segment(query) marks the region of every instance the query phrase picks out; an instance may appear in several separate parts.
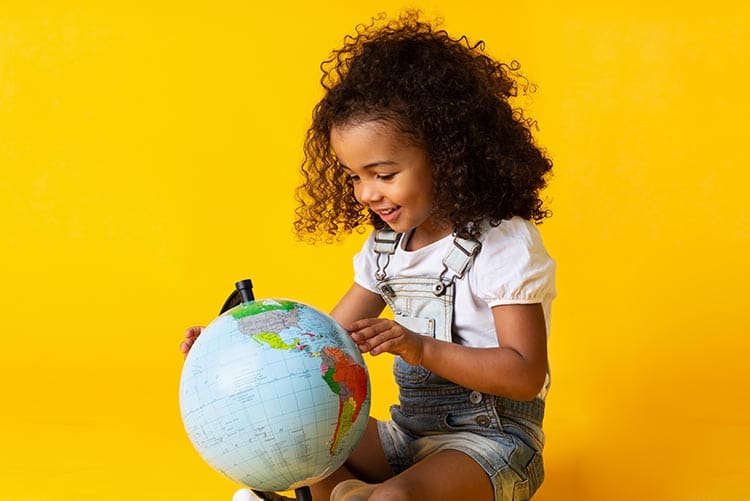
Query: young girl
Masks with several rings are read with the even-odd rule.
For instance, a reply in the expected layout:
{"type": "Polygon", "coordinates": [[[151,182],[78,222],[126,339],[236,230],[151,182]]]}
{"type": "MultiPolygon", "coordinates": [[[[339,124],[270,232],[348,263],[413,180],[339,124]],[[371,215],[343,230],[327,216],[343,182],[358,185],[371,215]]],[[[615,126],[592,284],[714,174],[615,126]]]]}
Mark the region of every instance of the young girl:
{"type": "MultiPolygon", "coordinates": [[[[295,228],[303,238],[331,240],[368,224],[375,228],[354,260],[354,283],[330,314],[348,330],[362,352],[395,354],[394,374],[399,387],[399,404],[391,407],[392,421],[370,421],[362,441],[343,467],[312,489],[315,500],[522,500],[530,498],[542,482],[543,415],[549,380],[546,345],[554,287],[554,266],[534,225],[547,216],[539,196],[552,164],[531,138],[530,121],[508,103],[518,90],[517,64],[504,65],[483,54],[483,43],[471,45],[465,37],[453,38],[409,13],[397,20],[362,26],[323,64],[325,97],[316,105],[305,145],[304,178],[295,228]],[[396,320],[378,317],[388,304],[396,320]]],[[[197,332],[188,330],[187,350],[197,332]]]]}

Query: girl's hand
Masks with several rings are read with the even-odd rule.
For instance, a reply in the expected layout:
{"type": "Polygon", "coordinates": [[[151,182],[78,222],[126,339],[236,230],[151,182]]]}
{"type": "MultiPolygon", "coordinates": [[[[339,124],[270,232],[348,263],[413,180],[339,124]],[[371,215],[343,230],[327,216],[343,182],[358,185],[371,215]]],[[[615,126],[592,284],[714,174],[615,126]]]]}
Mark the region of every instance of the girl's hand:
{"type": "Polygon", "coordinates": [[[184,340],[180,344],[180,351],[186,356],[194,343],[203,330],[203,326],[194,326],[187,329],[184,335],[184,340]]]}
{"type": "Polygon", "coordinates": [[[400,356],[403,360],[412,365],[420,365],[423,359],[424,337],[409,330],[392,320],[380,318],[369,318],[357,321],[349,325],[347,329],[358,346],[361,352],[376,355],[385,352],[400,356]]]}

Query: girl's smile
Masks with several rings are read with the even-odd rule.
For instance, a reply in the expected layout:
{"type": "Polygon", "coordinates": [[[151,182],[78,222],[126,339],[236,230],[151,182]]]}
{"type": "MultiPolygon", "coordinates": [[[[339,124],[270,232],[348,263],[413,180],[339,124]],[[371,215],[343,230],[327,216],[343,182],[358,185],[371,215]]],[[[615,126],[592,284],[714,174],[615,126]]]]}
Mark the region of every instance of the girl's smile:
{"type": "Polygon", "coordinates": [[[417,248],[438,240],[451,232],[451,226],[444,221],[437,219],[432,215],[435,203],[434,196],[432,166],[423,148],[398,136],[395,127],[387,122],[371,120],[366,122],[336,126],[331,131],[331,143],[341,167],[351,180],[357,201],[375,213],[395,231],[402,233],[415,230],[409,241],[412,248],[417,248]]]}

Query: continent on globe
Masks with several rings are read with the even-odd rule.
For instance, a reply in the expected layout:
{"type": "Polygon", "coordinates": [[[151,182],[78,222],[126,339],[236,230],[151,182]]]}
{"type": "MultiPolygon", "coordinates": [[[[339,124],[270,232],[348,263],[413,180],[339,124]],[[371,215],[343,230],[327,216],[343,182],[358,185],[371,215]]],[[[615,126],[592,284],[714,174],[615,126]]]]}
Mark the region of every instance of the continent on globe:
{"type": "Polygon", "coordinates": [[[364,403],[367,398],[367,374],[364,368],[356,363],[348,354],[333,345],[324,348],[322,354],[321,372],[326,382],[333,392],[339,396],[339,420],[330,449],[332,455],[337,451],[339,442],[351,429],[352,425],[357,419],[364,403]]]}
{"type": "MultiPolygon", "coordinates": [[[[321,357],[321,375],[330,389],[338,397],[339,407],[337,425],[329,449],[330,455],[335,455],[339,450],[341,441],[350,431],[368,397],[368,378],[366,369],[340,348],[330,345],[323,346],[321,351],[313,351],[309,344],[304,344],[297,336],[290,342],[285,341],[280,332],[293,327],[300,328],[299,310],[293,302],[275,301],[270,302],[252,303],[236,310],[233,314],[239,323],[239,331],[275,350],[301,351],[310,357],[321,357]]],[[[312,333],[302,332],[302,336],[321,340],[321,336],[312,333]]]]}
{"type": "Polygon", "coordinates": [[[237,320],[239,329],[244,334],[252,335],[264,332],[269,332],[278,333],[290,327],[298,326],[299,320],[299,313],[294,303],[287,301],[280,300],[271,302],[267,301],[250,303],[230,311],[233,317],[237,320]]]}

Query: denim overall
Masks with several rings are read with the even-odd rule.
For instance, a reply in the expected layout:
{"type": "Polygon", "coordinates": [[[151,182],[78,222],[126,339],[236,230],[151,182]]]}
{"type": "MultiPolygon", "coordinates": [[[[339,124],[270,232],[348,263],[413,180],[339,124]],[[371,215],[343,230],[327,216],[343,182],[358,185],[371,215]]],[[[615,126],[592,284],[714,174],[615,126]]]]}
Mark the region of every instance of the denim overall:
{"type": "MultiPolygon", "coordinates": [[[[399,389],[399,404],[391,407],[392,422],[382,422],[379,426],[384,448],[395,473],[402,471],[418,460],[445,449],[460,450],[475,459],[489,475],[495,489],[495,499],[499,501],[519,501],[529,499],[542,482],[544,476],[541,452],[544,444],[542,429],[544,401],[538,398],[529,402],[517,401],[468,389],[439,376],[420,366],[411,365],[396,356],[393,370],[399,389]]],[[[451,251],[443,260],[443,270],[438,277],[388,277],[386,272],[390,258],[396,251],[401,235],[389,230],[380,230],[375,235],[377,289],[393,312],[395,321],[414,332],[452,343],[452,330],[455,281],[463,278],[481,247],[480,242],[455,237],[451,251]]]]}

